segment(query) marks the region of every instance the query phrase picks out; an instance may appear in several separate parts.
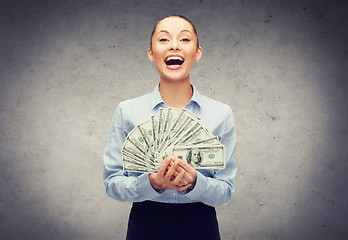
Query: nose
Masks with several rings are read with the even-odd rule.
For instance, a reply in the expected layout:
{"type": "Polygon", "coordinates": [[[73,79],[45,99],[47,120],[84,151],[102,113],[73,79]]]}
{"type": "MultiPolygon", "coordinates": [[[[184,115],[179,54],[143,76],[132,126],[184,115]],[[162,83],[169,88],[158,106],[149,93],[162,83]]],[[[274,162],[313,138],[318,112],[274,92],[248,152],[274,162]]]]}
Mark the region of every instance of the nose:
{"type": "Polygon", "coordinates": [[[170,46],[170,50],[179,50],[179,45],[177,40],[173,39],[171,42],[170,46]]]}

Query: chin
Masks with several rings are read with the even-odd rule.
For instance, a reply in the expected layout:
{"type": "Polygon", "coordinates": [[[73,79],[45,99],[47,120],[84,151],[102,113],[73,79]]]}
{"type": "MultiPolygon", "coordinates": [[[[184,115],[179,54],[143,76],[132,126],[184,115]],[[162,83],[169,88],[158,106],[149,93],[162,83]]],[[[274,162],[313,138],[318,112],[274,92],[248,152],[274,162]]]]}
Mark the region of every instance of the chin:
{"type": "Polygon", "coordinates": [[[190,77],[190,75],[185,75],[187,76],[173,74],[169,74],[167,75],[161,76],[161,79],[171,82],[180,82],[189,81],[190,77]]]}
{"type": "Polygon", "coordinates": [[[164,80],[170,82],[174,82],[172,83],[177,82],[184,82],[188,80],[189,82],[189,78],[171,78],[165,77],[167,78],[161,78],[164,80]]]}

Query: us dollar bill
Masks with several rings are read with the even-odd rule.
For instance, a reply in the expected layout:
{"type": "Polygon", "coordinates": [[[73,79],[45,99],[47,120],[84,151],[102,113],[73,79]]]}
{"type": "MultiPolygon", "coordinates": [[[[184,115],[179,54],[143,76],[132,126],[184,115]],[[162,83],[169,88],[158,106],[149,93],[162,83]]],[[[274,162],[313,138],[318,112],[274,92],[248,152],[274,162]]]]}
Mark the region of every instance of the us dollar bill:
{"type": "Polygon", "coordinates": [[[157,115],[152,115],[151,118],[152,130],[154,145],[155,153],[157,149],[158,148],[157,146],[158,130],[158,126],[159,116],[157,115]]]}
{"type": "Polygon", "coordinates": [[[172,123],[169,131],[165,135],[161,144],[161,145],[156,148],[158,153],[159,152],[160,152],[167,147],[171,143],[171,139],[174,137],[178,130],[181,125],[185,119],[185,115],[184,117],[185,112],[181,109],[175,113],[177,114],[177,115],[173,121],[173,123],[172,123]]]}
{"type": "MultiPolygon", "coordinates": [[[[209,144],[210,146],[215,145],[221,145],[217,136],[215,136],[210,138],[198,140],[194,142],[188,143],[181,143],[177,145],[178,147],[181,146],[186,146],[194,148],[195,147],[200,147],[196,145],[207,145],[209,144]]],[[[167,148],[157,156],[157,160],[158,162],[162,162],[164,161],[166,157],[172,156],[173,148],[175,146],[171,146],[167,148]]]]}
{"type": "Polygon", "coordinates": [[[178,131],[175,133],[173,135],[167,143],[166,143],[164,148],[160,149],[159,148],[159,152],[163,151],[165,148],[166,147],[171,146],[169,145],[174,145],[182,138],[184,133],[190,129],[191,129],[194,124],[195,124],[195,120],[188,116],[187,116],[183,122],[182,123],[180,127],[178,127],[178,131]]]}
{"type": "Polygon", "coordinates": [[[138,130],[139,128],[139,133],[140,133],[147,146],[150,146],[153,141],[152,124],[151,119],[137,126],[138,130]]]}
{"type": "Polygon", "coordinates": [[[188,143],[181,143],[176,146],[193,146],[201,144],[204,145],[210,144],[212,145],[216,145],[220,144],[219,139],[217,136],[214,136],[209,138],[203,139],[196,139],[195,141],[188,143]]]}
{"type": "Polygon", "coordinates": [[[153,136],[152,123],[151,119],[143,123],[138,126],[137,127],[141,136],[141,137],[137,139],[143,139],[146,145],[144,150],[146,158],[148,158],[153,159],[155,155],[155,149],[154,140],[153,136]]]}
{"type": "Polygon", "coordinates": [[[199,124],[198,128],[197,128],[193,131],[188,132],[184,138],[180,140],[179,144],[180,143],[192,143],[197,142],[202,140],[214,138],[215,136],[209,132],[209,130],[204,127],[200,125],[199,124]]]}
{"type": "Polygon", "coordinates": [[[140,131],[138,127],[135,127],[132,132],[132,133],[127,136],[126,139],[125,143],[123,147],[123,148],[130,145],[134,146],[138,151],[144,154],[145,154],[145,150],[147,146],[145,141],[144,138],[140,132],[140,131]]]}
{"type": "Polygon", "coordinates": [[[205,169],[209,168],[214,169],[220,169],[225,167],[225,153],[224,146],[220,144],[218,137],[213,135],[206,127],[204,127],[200,118],[186,109],[166,108],[160,108],[159,113],[151,116],[149,120],[135,126],[127,136],[121,150],[123,163],[123,167],[124,171],[142,172],[157,172],[166,157],[172,156],[176,156],[188,162],[194,167],[198,169],[205,169]]]}
{"type": "Polygon", "coordinates": [[[143,157],[145,152],[141,150],[141,148],[136,147],[133,143],[133,141],[130,141],[127,137],[126,139],[121,150],[121,152],[127,152],[136,156],[139,156],[141,158],[143,157]]]}
{"type": "Polygon", "coordinates": [[[174,146],[172,150],[172,155],[185,161],[193,167],[197,169],[208,169],[212,168],[217,169],[221,169],[225,168],[225,150],[224,145],[220,144],[221,145],[205,145],[183,146],[174,146]]]}
{"type": "Polygon", "coordinates": [[[156,146],[159,146],[160,145],[163,132],[164,124],[166,116],[168,109],[169,108],[160,108],[159,115],[158,127],[157,132],[158,132],[156,142],[156,146]]]}
{"type": "Polygon", "coordinates": [[[138,159],[134,158],[133,157],[126,154],[123,154],[122,159],[123,157],[123,169],[124,171],[141,172],[146,172],[155,173],[158,171],[159,167],[151,161],[141,162],[138,159]]]}
{"type": "MultiPolygon", "coordinates": [[[[160,144],[158,147],[158,149],[159,153],[162,148],[164,144],[165,145],[168,139],[168,136],[172,130],[172,126],[173,126],[177,119],[183,111],[182,109],[178,109],[169,107],[167,111],[165,113],[165,120],[164,120],[162,133],[160,139],[160,144]]],[[[165,110],[160,109],[163,111],[165,110]]]]}

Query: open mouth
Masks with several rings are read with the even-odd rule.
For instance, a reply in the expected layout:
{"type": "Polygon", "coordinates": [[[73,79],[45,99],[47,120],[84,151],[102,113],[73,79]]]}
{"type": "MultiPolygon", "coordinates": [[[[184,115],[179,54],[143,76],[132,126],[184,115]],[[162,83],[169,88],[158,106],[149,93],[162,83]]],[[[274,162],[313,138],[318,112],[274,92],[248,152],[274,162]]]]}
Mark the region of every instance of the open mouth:
{"type": "Polygon", "coordinates": [[[170,56],[165,59],[165,64],[169,67],[180,66],[184,63],[184,59],[180,56],[170,56]]]}

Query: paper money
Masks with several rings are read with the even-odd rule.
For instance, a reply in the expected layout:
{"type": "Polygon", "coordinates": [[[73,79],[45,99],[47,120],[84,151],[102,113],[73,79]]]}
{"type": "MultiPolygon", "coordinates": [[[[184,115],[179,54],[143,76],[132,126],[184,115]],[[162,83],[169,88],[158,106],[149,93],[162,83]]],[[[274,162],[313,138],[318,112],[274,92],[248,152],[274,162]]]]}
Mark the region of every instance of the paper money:
{"type": "Polygon", "coordinates": [[[192,166],[197,169],[208,169],[206,168],[223,169],[225,166],[225,152],[224,147],[221,143],[220,145],[202,145],[180,146],[175,146],[172,151],[172,155],[185,161],[192,166]]]}
{"type": "Polygon", "coordinates": [[[225,167],[225,150],[223,145],[219,142],[219,138],[211,133],[207,128],[203,126],[200,118],[191,112],[185,109],[167,108],[161,108],[159,114],[151,116],[150,119],[134,127],[132,131],[127,136],[121,151],[122,152],[123,168],[124,171],[139,172],[143,173],[148,172],[153,173],[157,172],[165,158],[169,156],[174,156],[180,158],[188,163],[196,169],[220,169],[225,167]]]}

